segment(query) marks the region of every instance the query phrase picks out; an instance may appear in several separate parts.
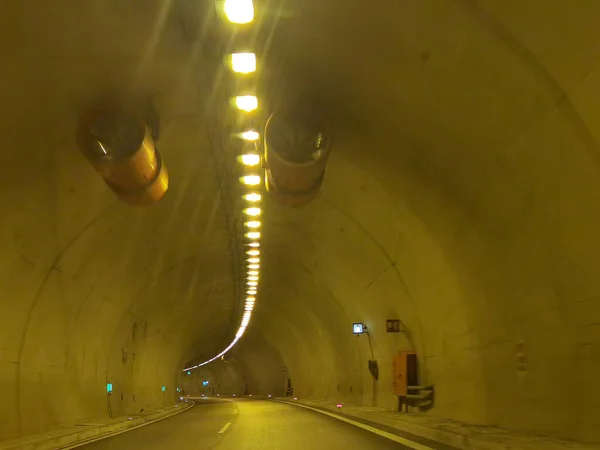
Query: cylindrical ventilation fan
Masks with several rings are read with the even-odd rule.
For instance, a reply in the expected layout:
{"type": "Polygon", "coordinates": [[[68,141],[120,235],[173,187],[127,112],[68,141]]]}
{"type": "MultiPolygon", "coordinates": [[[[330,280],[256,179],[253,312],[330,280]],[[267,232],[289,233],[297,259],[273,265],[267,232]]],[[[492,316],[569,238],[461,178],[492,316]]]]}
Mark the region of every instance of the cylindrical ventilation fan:
{"type": "Polygon", "coordinates": [[[265,127],[265,139],[264,143],[266,172],[265,176],[267,191],[280,203],[290,206],[299,206],[307,204],[315,199],[320,191],[331,146],[328,123],[320,115],[310,108],[305,107],[283,109],[272,114],[265,127]]]}
{"type": "Polygon", "coordinates": [[[80,121],[77,134],[78,144],[82,152],[97,172],[101,175],[105,182],[121,201],[131,205],[148,205],[159,201],[168,189],[168,173],[156,148],[151,130],[144,120],[134,112],[114,105],[94,107],[83,115],[80,121]]]}

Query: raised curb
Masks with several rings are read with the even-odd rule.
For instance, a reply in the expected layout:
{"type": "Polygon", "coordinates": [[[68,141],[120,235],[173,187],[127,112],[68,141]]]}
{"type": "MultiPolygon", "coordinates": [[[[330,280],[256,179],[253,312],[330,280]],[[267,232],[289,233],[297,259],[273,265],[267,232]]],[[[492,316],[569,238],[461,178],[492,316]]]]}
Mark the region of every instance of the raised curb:
{"type": "Polygon", "coordinates": [[[433,441],[462,450],[554,450],[564,449],[575,450],[600,450],[600,445],[580,443],[569,441],[561,441],[548,438],[514,434],[507,432],[503,434],[501,429],[498,433],[492,434],[484,440],[477,437],[413,423],[403,419],[400,415],[388,418],[376,417],[367,411],[353,411],[351,407],[341,412],[335,407],[317,402],[297,400],[292,402],[287,399],[274,398],[270,400],[293,405],[297,404],[322,410],[339,416],[357,420],[373,426],[379,425],[433,441]]]}
{"type": "Polygon", "coordinates": [[[74,448],[132,430],[181,413],[189,409],[194,406],[194,402],[188,402],[186,403],[181,403],[170,408],[141,416],[135,416],[129,420],[126,416],[124,420],[103,424],[97,426],[91,425],[79,430],[71,429],[65,432],[58,430],[50,432],[2,442],[0,442],[0,450],[10,450],[14,449],[31,450],[53,450],[62,449],[64,450],[74,448]]]}

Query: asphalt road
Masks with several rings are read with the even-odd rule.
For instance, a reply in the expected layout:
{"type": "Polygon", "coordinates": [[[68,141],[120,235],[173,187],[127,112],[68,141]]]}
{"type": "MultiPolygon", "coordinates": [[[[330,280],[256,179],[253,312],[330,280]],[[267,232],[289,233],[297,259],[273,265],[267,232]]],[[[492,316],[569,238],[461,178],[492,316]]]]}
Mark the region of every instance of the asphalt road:
{"type": "Polygon", "coordinates": [[[252,400],[228,400],[198,399],[194,408],[176,416],[82,447],[87,450],[130,450],[134,449],[155,450],[177,449],[254,450],[359,450],[372,449],[391,450],[420,448],[406,446],[350,424],[322,414],[294,406],[270,401],[252,400]]]}

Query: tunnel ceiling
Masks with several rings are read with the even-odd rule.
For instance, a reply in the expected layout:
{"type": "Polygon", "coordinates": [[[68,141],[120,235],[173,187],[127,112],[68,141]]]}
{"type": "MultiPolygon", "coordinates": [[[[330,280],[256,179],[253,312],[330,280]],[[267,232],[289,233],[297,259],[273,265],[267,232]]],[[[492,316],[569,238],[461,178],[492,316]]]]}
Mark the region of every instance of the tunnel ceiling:
{"type": "MultiPolygon", "coordinates": [[[[398,350],[418,352],[423,381],[437,384],[436,415],[587,440],[600,438],[581,401],[559,397],[561,386],[568,380],[587,385],[589,372],[598,368],[598,245],[598,120],[600,3],[593,1],[499,0],[357,1],[318,0],[257,2],[256,31],[241,36],[218,24],[209,3],[186,0],[134,2],[57,0],[42,2],[8,0],[0,3],[0,46],[4,59],[0,88],[3,173],[0,192],[3,298],[0,302],[0,377],[14,387],[14,395],[0,414],[4,437],[50,428],[62,413],[74,419],[103,408],[103,397],[85,400],[85,389],[113,376],[126,378],[127,358],[139,358],[141,366],[131,369],[135,382],[154,384],[218,353],[232,340],[240,320],[240,206],[227,101],[233,89],[221,59],[242,38],[256,48],[261,69],[260,95],[266,110],[304,98],[316,100],[330,121],[334,147],[319,199],[300,209],[285,208],[268,198],[264,205],[263,271],[252,330],[282,359],[272,358],[273,367],[289,366],[300,392],[317,399],[343,395],[358,403],[371,403],[366,359],[377,358],[382,366],[381,386],[389,383],[391,360],[398,350]],[[119,202],[76,149],[74,135],[78,117],[88,104],[109,88],[152,97],[161,119],[161,135],[157,144],[170,173],[170,187],[164,199],[149,208],[131,208],[119,202]],[[350,335],[352,321],[365,321],[372,331],[372,347],[350,335]],[[515,342],[527,343],[528,376],[515,370],[515,342]],[[74,385],[76,391],[63,409],[48,388],[74,385]],[[401,318],[407,332],[395,337],[385,334],[385,318],[401,318]],[[30,399],[44,397],[42,412],[31,412],[30,399]],[[39,414],[37,425],[24,424],[26,414],[39,414]]],[[[380,387],[378,405],[394,408],[394,398],[380,387]]],[[[589,394],[597,403],[600,391],[589,394]]]]}

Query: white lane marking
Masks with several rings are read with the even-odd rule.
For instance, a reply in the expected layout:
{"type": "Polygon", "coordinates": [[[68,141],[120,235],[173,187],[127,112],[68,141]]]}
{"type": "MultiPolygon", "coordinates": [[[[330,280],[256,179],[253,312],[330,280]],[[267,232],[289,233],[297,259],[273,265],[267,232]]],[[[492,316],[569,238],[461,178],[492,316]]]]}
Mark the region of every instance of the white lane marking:
{"type": "Polygon", "coordinates": [[[396,442],[406,446],[415,450],[436,450],[431,447],[424,445],[376,428],[329,412],[301,404],[282,401],[278,403],[283,403],[311,410],[331,417],[358,427],[396,442]]]}
{"type": "Polygon", "coordinates": [[[118,435],[143,427],[147,426],[154,423],[179,414],[192,408],[196,404],[193,401],[189,407],[180,409],[172,414],[155,419],[130,428],[111,433],[108,433],[95,438],[92,438],[62,447],[59,448],[62,450],[69,450],[73,449],[103,440],[118,435]]]}
{"type": "Polygon", "coordinates": [[[218,434],[222,434],[225,433],[226,430],[231,426],[231,422],[227,422],[221,429],[218,433],[218,434]]]}

